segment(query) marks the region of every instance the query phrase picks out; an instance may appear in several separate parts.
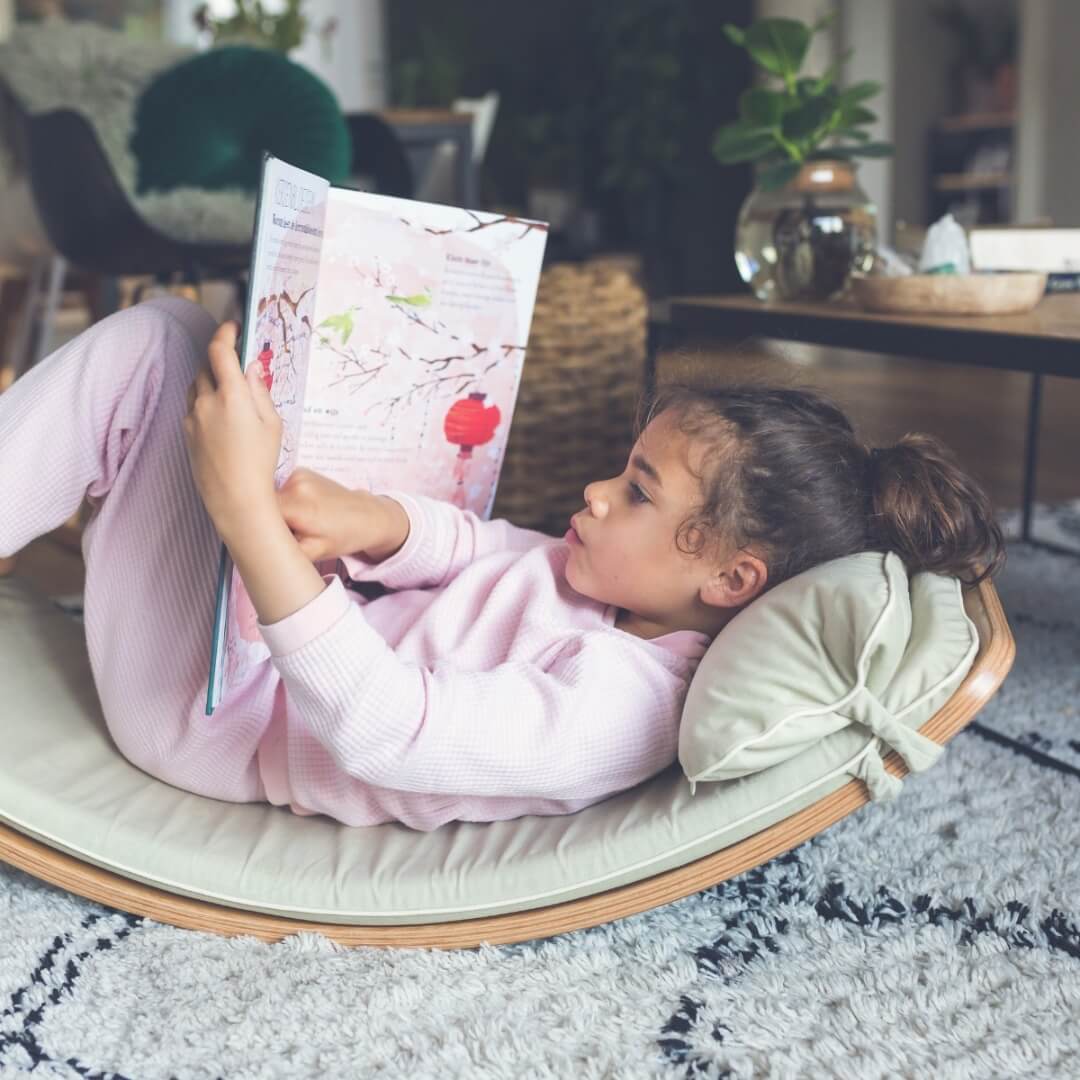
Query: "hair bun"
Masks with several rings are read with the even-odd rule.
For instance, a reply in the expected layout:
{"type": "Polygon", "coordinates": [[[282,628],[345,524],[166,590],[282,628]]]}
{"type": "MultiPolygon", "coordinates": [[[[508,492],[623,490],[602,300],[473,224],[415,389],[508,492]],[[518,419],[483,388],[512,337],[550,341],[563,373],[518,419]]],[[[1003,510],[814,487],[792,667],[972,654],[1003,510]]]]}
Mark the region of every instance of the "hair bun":
{"type": "Polygon", "coordinates": [[[936,438],[922,433],[905,434],[894,446],[869,450],[873,530],[880,545],[901,555],[911,572],[922,570],[955,575],[971,585],[995,574],[1004,562],[1004,542],[989,501],[980,485],[963,471],[951,450],[936,438]],[[887,455],[890,468],[879,468],[887,455]]]}

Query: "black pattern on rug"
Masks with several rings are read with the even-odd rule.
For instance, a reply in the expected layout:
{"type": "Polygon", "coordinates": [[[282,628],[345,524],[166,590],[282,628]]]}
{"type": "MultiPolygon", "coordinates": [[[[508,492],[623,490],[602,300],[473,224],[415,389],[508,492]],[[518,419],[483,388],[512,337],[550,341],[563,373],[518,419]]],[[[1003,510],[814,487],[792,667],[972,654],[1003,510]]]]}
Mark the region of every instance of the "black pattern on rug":
{"type": "Polygon", "coordinates": [[[89,915],[79,923],[78,930],[56,936],[28,974],[26,983],[12,992],[4,1008],[0,1012],[0,1064],[24,1065],[25,1072],[50,1064],[63,1064],[88,1080],[129,1080],[124,1074],[90,1067],[69,1056],[59,1063],[49,1054],[38,1034],[49,1009],[74,992],[84,964],[93,954],[109,951],[121,945],[131,932],[146,921],[140,916],[118,911],[103,905],[102,910],[89,915]]]}
{"type": "MultiPolygon", "coordinates": [[[[990,940],[1008,950],[1042,950],[1076,962],[1075,972],[1080,983],[1080,909],[1053,908],[1033,917],[1033,904],[1014,899],[996,903],[991,899],[965,895],[956,903],[943,902],[924,890],[907,895],[894,884],[879,884],[868,893],[841,880],[831,880],[815,891],[808,857],[824,841],[816,836],[762,866],[702,891],[698,895],[727,907],[718,936],[694,951],[703,982],[734,988],[753,974],[754,966],[771,957],[782,956],[794,931],[805,939],[809,922],[843,928],[853,935],[871,937],[889,929],[910,931],[922,926],[951,927],[957,949],[971,948],[990,940]]],[[[688,1079],[774,1075],[770,1072],[719,1067],[715,1054],[700,1054],[701,1039],[718,1048],[739,1040],[742,1033],[726,1017],[715,1015],[705,998],[687,994],[679,999],[678,1006],[661,1029],[656,1043],[663,1056],[688,1079]]],[[[1047,755],[1030,753],[1012,740],[996,737],[988,743],[1001,753],[1017,752],[1034,767],[1052,770],[1080,786],[1080,771],[1047,755]]],[[[947,824],[940,832],[944,840],[955,839],[956,827],[947,824]]],[[[978,736],[965,729],[952,742],[978,736]]],[[[954,1074],[975,1077],[982,1075],[975,1069],[954,1074]]],[[[1073,788],[1080,810],[1080,788],[1073,788]]]]}

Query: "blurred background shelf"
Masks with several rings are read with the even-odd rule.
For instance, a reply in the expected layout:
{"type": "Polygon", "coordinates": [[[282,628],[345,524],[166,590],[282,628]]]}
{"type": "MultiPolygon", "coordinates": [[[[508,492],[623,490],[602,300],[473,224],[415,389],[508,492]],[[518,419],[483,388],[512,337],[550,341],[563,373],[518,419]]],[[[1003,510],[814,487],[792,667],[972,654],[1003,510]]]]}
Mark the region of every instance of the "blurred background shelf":
{"type": "Polygon", "coordinates": [[[1013,127],[1016,122],[1016,113],[1012,111],[1005,112],[960,114],[942,117],[937,124],[938,130],[944,133],[955,133],[960,132],[1004,129],[1013,127]]]}
{"type": "Polygon", "coordinates": [[[1011,186],[1013,182],[1012,174],[1006,173],[989,173],[985,174],[963,173],[947,173],[933,177],[933,185],[936,191],[958,191],[1005,188],[1011,186]]]}

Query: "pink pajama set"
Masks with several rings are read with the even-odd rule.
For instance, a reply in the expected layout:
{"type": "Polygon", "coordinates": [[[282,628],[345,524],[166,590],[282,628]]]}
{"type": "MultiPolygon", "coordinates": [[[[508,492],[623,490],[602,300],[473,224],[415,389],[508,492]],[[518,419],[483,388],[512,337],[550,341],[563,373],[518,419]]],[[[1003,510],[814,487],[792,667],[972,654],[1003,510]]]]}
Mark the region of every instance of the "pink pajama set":
{"type": "Polygon", "coordinates": [[[565,582],[566,542],[498,520],[485,521],[444,501],[387,489],[410,516],[410,536],[399,553],[377,565],[352,556],[319,564],[327,588],[300,610],[260,631],[272,655],[230,690],[211,717],[204,714],[220,542],[193,481],[182,426],[188,388],[203,360],[216,323],[198,304],[172,297],[154,299],[104,319],[23,375],[0,398],[0,558],[67,521],[88,494],[97,508],[82,537],[86,569],[84,619],[90,662],[109,732],[123,755],[149,774],[183,789],[230,802],[267,801],[301,814],[322,813],[351,826],[396,821],[425,832],[451,820],[485,821],[573,812],[649,778],[676,761],[680,709],[691,676],[710,641],[706,635],[684,630],[646,641],[614,627],[616,609],[578,594],[565,582]],[[344,586],[345,580],[381,582],[390,592],[371,600],[344,586]]]}

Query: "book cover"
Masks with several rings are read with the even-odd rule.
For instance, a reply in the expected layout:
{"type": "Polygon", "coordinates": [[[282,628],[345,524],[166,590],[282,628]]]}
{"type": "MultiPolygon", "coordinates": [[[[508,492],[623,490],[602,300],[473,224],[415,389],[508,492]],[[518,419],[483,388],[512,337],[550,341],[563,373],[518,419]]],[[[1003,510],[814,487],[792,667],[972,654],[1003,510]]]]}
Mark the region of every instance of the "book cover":
{"type": "MultiPolygon", "coordinates": [[[[395,487],[449,501],[487,520],[493,506],[521,376],[547,235],[544,222],[338,188],[267,154],[257,210],[251,278],[241,352],[241,364],[258,363],[283,421],[283,441],[274,483],[279,488],[295,467],[305,466],[349,487],[381,492],[395,487]]],[[[258,631],[256,612],[223,544],[206,712],[209,716],[227,689],[270,654],[258,631]]]]}
{"type": "Polygon", "coordinates": [[[1067,273],[1080,272],[1080,229],[1072,228],[997,226],[973,227],[968,237],[973,268],[980,271],[1031,271],[1053,273],[1067,273]]]}

